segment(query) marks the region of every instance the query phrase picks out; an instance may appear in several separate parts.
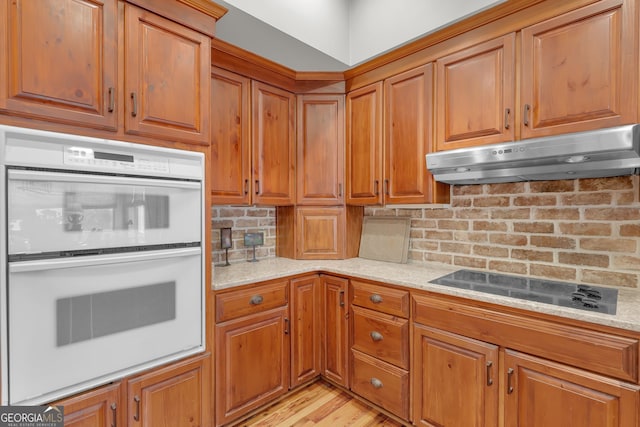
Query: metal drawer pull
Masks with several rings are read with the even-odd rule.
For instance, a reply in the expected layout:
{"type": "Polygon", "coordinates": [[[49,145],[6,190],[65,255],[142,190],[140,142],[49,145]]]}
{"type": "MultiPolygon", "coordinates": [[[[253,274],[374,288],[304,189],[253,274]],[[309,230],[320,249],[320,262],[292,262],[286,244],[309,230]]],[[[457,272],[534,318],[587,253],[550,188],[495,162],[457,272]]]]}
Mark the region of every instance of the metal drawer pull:
{"type": "Polygon", "coordinates": [[[289,334],[289,319],[287,318],[284,319],[285,325],[285,327],[284,334],[287,335],[289,334]]]}
{"type": "Polygon", "coordinates": [[[112,403],[110,407],[112,411],[113,422],[111,425],[111,427],[117,427],[117,407],[116,403],[112,403]]]}
{"type": "Polygon", "coordinates": [[[113,112],[115,107],[115,90],[113,87],[109,87],[108,90],[108,112],[113,112]]]}
{"type": "Polygon", "coordinates": [[[487,382],[487,386],[491,386],[493,384],[493,380],[491,377],[491,373],[492,361],[488,361],[486,364],[486,370],[487,382]]]}
{"type": "Polygon", "coordinates": [[[374,192],[375,196],[378,196],[379,194],[379,180],[375,180],[374,183],[374,192]]]}
{"type": "Polygon", "coordinates": [[[512,384],[512,378],[514,373],[514,369],[513,368],[509,368],[507,372],[507,394],[509,394],[513,393],[514,389],[513,385],[512,384]]]}
{"type": "Polygon", "coordinates": [[[132,108],[131,115],[132,117],[136,117],[137,115],[137,111],[138,107],[137,102],[137,95],[135,92],[131,92],[130,96],[131,98],[132,108]]]}
{"type": "Polygon", "coordinates": [[[341,290],[339,293],[339,305],[340,307],[344,307],[345,305],[344,297],[345,293],[346,292],[341,290]]]}
{"type": "Polygon", "coordinates": [[[378,294],[372,294],[369,298],[372,303],[377,304],[381,303],[383,300],[383,298],[378,294]]]}
{"type": "Polygon", "coordinates": [[[506,108],[505,111],[504,123],[504,127],[505,129],[509,129],[510,127],[509,119],[510,115],[510,108],[506,108]]]}
{"type": "Polygon", "coordinates": [[[133,417],[135,421],[139,421],[140,419],[140,399],[137,395],[135,396],[134,397],[134,401],[136,404],[136,409],[134,414],[133,417]]]}
{"type": "Polygon", "coordinates": [[[529,126],[529,116],[531,108],[532,107],[528,104],[525,104],[524,106],[523,119],[523,123],[525,126],[529,126]]]}
{"type": "Polygon", "coordinates": [[[254,305],[258,305],[262,303],[263,302],[263,298],[262,295],[253,295],[250,300],[250,304],[254,305]]]}
{"type": "Polygon", "coordinates": [[[371,337],[373,341],[380,341],[383,339],[383,335],[380,333],[376,331],[372,331],[370,334],[371,337]]]}
{"type": "Polygon", "coordinates": [[[378,379],[374,377],[372,378],[371,378],[370,382],[374,388],[379,389],[383,387],[383,383],[378,379]]]}

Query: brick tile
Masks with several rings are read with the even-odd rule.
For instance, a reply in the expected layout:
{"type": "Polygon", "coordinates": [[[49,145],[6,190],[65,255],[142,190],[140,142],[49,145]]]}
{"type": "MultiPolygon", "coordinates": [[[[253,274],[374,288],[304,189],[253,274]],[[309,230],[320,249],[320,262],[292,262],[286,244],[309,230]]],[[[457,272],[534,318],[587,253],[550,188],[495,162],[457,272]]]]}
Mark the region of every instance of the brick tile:
{"type": "Polygon", "coordinates": [[[640,208],[620,207],[616,207],[614,208],[587,208],[585,211],[585,219],[588,220],[623,221],[640,220],[640,208]]]}
{"type": "Polygon", "coordinates": [[[511,233],[505,234],[500,233],[498,234],[490,234],[490,242],[494,244],[514,246],[526,246],[528,243],[528,239],[526,235],[516,234],[511,233]]]}
{"type": "Polygon", "coordinates": [[[421,251],[413,250],[409,249],[408,255],[408,259],[412,261],[424,261],[425,256],[424,258],[425,253],[421,251]]]}
{"type": "Polygon", "coordinates": [[[508,228],[506,222],[484,221],[473,221],[473,231],[507,231],[508,228]]]}
{"type": "Polygon", "coordinates": [[[619,206],[632,205],[636,203],[636,200],[635,193],[631,191],[627,191],[629,192],[624,192],[615,194],[614,199],[614,203],[619,206]]]}
{"type": "Polygon", "coordinates": [[[463,197],[457,197],[452,199],[451,200],[450,204],[452,208],[469,207],[472,205],[472,199],[467,197],[461,198],[463,197]]]}
{"type": "Polygon", "coordinates": [[[491,211],[491,219],[529,219],[531,216],[531,209],[527,208],[523,208],[515,209],[496,209],[491,211]]]}
{"type": "Polygon", "coordinates": [[[629,270],[636,270],[640,271],[640,256],[630,255],[614,255],[612,258],[612,264],[616,269],[629,270]]]}
{"type": "Polygon", "coordinates": [[[510,198],[505,196],[495,196],[493,197],[475,197],[473,200],[473,207],[508,207],[510,204],[510,198]]]}
{"type": "Polygon", "coordinates": [[[564,195],[560,197],[560,205],[568,206],[589,205],[610,205],[613,198],[611,193],[600,192],[598,193],[582,193],[578,194],[564,195]]]}
{"type": "Polygon", "coordinates": [[[438,223],[438,228],[442,229],[453,230],[468,230],[469,228],[469,222],[467,221],[445,220],[439,220],[438,223]]]}
{"type": "Polygon", "coordinates": [[[509,257],[509,249],[507,248],[493,246],[481,245],[474,245],[471,252],[475,255],[487,257],[492,258],[505,258],[509,257]]]}
{"type": "Polygon", "coordinates": [[[487,264],[487,260],[482,258],[465,257],[461,256],[455,256],[453,262],[454,266],[455,265],[471,268],[481,269],[485,269],[487,264]]]}
{"type": "Polygon", "coordinates": [[[482,194],[483,190],[482,185],[453,185],[452,188],[452,194],[454,197],[458,196],[475,195],[482,194]]]}
{"type": "Polygon", "coordinates": [[[583,238],[580,241],[580,249],[613,252],[635,252],[637,247],[637,241],[629,239],[583,238]]]}
{"type": "Polygon", "coordinates": [[[452,231],[437,231],[427,230],[429,231],[425,231],[425,238],[433,240],[445,241],[450,240],[454,240],[452,231]]]}
{"type": "Polygon", "coordinates": [[[534,210],[534,218],[538,219],[555,220],[578,220],[580,217],[580,211],[575,208],[542,208],[534,210]]]}
{"type": "Polygon", "coordinates": [[[616,190],[633,189],[633,176],[620,176],[622,177],[604,178],[600,178],[582,179],[578,180],[578,187],[579,191],[589,191],[616,190]]]}
{"type": "Polygon", "coordinates": [[[572,253],[562,252],[558,254],[558,259],[559,263],[564,264],[568,264],[580,266],[584,266],[601,267],[605,268],[609,267],[610,261],[608,255],[593,254],[577,253],[572,253]]]}
{"type": "Polygon", "coordinates": [[[526,275],[528,269],[527,264],[510,261],[489,260],[488,269],[506,273],[519,274],[526,275]]]}
{"type": "Polygon", "coordinates": [[[455,231],[454,234],[453,239],[457,241],[463,241],[477,243],[481,243],[488,242],[488,233],[484,232],[473,232],[459,231],[455,231]]]}
{"type": "Polygon", "coordinates": [[[556,196],[550,195],[533,195],[529,196],[523,196],[515,197],[513,201],[513,206],[554,206],[557,204],[557,200],[556,196]]]}
{"type": "Polygon", "coordinates": [[[453,256],[448,254],[443,254],[430,252],[426,252],[424,256],[425,261],[432,262],[437,262],[445,264],[452,264],[453,262],[453,256]]]}
{"type": "Polygon", "coordinates": [[[241,217],[245,216],[245,209],[241,208],[221,208],[219,212],[219,216],[222,217],[241,217]]]}
{"type": "Polygon", "coordinates": [[[489,210],[485,209],[476,209],[471,208],[467,209],[456,209],[454,214],[455,218],[466,219],[488,219],[490,214],[489,210]]]}
{"type": "Polygon", "coordinates": [[[516,222],[512,225],[515,232],[530,233],[553,233],[555,229],[554,223],[548,222],[516,222]]]}
{"type": "Polygon", "coordinates": [[[525,190],[525,182],[516,182],[514,183],[500,183],[489,185],[487,187],[487,194],[514,194],[523,193],[525,190]]]}
{"type": "Polygon", "coordinates": [[[437,224],[436,220],[415,219],[411,219],[411,227],[414,228],[424,228],[422,229],[436,228],[437,224]]]}
{"type": "Polygon", "coordinates": [[[574,180],[559,180],[557,181],[538,181],[529,183],[530,191],[533,193],[570,192],[575,190],[576,185],[574,180]]]}
{"type": "Polygon", "coordinates": [[[420,250],[437,251],[440,244],[436,241],[422,240],[412,240],[410,243],[410,248],[416,250],[420,250]]]}
{"type": "Polygon", "coordinates": [[[620,226],[620,236],[627,237],[640,237],[640,224],[624,224],[620,226]]]}
{"type": "Polygon", "coordinates": [[[424,210],[423,218],[427,219],[442,219],[453,218],[454,214],[453,210],[449,209],[426,209],[428,210],[424,210]]]}
{"type": "Polygon", "coordinates": [[[512,249],[511,254],[511,258],[519,260],[539,261],[546,262],[553,262],[553,253],[551,252],[534,250],[522,249],[512,249]]]}
{"type": "Polygon", "coordinates": [[[443,252],[453,253],[466,254],[471,254],[471,245],[466,243],[462,243],[442,242],[440,245],[440,250],[443,252]]]}
{"type": "Polygon", "coordinates": [[[608,223],[560,223],[559,226],[561,234],[577,235],[600,236],[610,236],[612,233],[612,226],[608,223]]]}
{"type": "Polygon", "coordinates": [[[549,236],[530,236],[530,242],[532,246],[540,247],[553,248],[568,249],[572,249],[576,247],[576,241],[572,238],[549,236]]]}
{"type": "Polygon", "coordinates": [[[529,275],[545,278],[547,279],[570,280],[576,280],[577,276],[577,271],[575,268],[555,266],[548,265],[542,264],[530,264],[529,275]]]}
{"type": "Polygon", "coordinates": [[[596,270],[584,270],[582,273],[582,282],[589,283],[598,284],[611,286],[624,287],[637,288],[639,283],[639,274],[625,273],[596,270]]]}

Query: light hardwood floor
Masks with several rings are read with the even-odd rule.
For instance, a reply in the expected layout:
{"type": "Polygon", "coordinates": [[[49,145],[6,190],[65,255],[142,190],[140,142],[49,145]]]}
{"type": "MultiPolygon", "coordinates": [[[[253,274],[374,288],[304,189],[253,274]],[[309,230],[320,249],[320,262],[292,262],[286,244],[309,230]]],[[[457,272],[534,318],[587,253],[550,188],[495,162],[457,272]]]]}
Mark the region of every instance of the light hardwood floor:
{"type": "Polygon", "coordinates": [[[281,401],[237,425],[239,427],[301,427],[305,426],[352,427],[398,427],[402,425],[357,400],[347,393],[323,381],[316,381],[281,401]]]}

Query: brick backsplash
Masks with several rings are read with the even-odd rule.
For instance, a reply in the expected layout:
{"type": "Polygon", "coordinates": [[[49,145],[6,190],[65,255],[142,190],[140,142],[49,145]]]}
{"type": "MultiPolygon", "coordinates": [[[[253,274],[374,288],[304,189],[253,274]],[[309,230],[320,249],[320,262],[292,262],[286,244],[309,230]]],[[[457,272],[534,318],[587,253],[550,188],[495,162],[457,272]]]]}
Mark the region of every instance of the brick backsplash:
{"type": "Polygon", "coordinates": [[[237,262],[251,259],[253,255],[253,249],[244,247],[244,234],[248,232],[264,232],[264,245],[256,248],[256,259],[275,257],[276,247],[276,227],[275,208],[267,207],[247,207],[215,206],[211,208],[212,218],[212,262],[217,265],[225,262],[225,250],[220,249],[220,228],[232,227],[232,246],[229,250],[229,262],[237,262]]]}
{"type": "Polygon", "coordinates": [[[450,207],[418,209],[381,208],[371,207],[365,209],[365,215],[411,216],[412,220],[409,257],[411,263],[436,262],[468,268],[529,275],[554,279],[622,287],[640,287],[640,181],[638,176],[608,178],[478,185],[452,186],[450,207]]]}

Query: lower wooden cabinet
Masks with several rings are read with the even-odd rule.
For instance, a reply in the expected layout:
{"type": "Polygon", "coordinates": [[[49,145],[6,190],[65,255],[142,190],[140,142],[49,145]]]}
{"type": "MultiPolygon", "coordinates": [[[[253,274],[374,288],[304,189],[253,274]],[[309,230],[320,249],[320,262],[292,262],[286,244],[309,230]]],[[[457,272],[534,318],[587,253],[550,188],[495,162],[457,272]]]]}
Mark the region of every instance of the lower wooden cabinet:
{"type": "Polygon", "coordinates": [[[322,293],[320,275],[314,275],[298,278],[291,280],[290,295],[291,333],[291,360],[290,387],[294,388],[320,375],[321,363],[321,303],[322,293]]]}
{"type": "Polygon", "coordinates": [[[124,424],[126,410],[121,406],[121,383],[118,382],[72,397],[51,404],[64,406],[64,425],[67,427],[111,427],[124,424]]]}
{"type": "Polygon", "coordinates": [[[197,358],[186,360],[133,378],[127,381],[127,398],[128,420],[127,427],[192,427],[211,426],[212,412],[210,381],[210,356],[208,354],[197,358]]]}
{"type": "Polygon", "coordinates": [[[349,336],[348,332],[349,300],[348,296],[349,284],[348,279],[325,275],[321,275],[322,283],[322,344],[322,375],[335,383],[345,387],[349,387],[349,336]]]}

